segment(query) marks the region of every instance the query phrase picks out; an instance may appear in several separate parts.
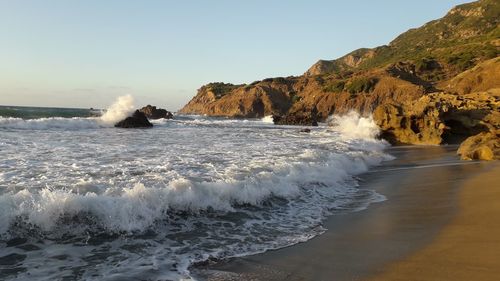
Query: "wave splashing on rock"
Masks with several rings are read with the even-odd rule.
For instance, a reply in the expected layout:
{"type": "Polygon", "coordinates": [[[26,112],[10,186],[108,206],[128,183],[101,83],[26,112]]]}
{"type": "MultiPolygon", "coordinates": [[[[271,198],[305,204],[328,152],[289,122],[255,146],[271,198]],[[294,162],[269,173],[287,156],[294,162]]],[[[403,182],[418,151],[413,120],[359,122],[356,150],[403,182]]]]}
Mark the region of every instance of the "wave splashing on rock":
{"type": "MultiPolygon", "coordinates": [[[[0,279],[24,279],[51,280],[69,277],[75,279],[102,280],[126,278],[137,279],[176,279],[189,277],[188,267],[193,262],[202,261],[210,257],[220,258],[250,254],[286,246],[309,239],[323,232],[322,220],[330,214],[360,210],[384,198],[370,190],[357,188],[356,176],[389,157],[382,152],[386,144],[374,139],[343,136],[342,130],[321,126],[304,135],[294,127],[273,125],[259,119],[238,120],[197,116],[179,116],[174,119],[155,120],[153,128],[141,132],[103,127],[67,130],[61,129],[30,129],[2,131],[2,150],[4,155],[0,160],[0,252],[0,258],[17,257],[16,263],[0,273],[0,279]]],[[[357,126],[363,122],[353,122],[357,126]]]]}

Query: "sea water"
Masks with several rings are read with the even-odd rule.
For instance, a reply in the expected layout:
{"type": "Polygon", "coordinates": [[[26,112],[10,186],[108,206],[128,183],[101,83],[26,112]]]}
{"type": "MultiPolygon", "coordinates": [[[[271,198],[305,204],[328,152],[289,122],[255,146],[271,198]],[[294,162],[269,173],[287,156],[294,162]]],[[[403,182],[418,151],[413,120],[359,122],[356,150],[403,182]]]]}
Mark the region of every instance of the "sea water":
{"type": "Polygon", "coordinates": [[[0,107],[0,193],[0,279],[19,280],[167,280],[190,279],[189,264],[211,258],[222,258],[254,254],[303,242],[325,231],[321,222],[329,215],[362,210],[373,202],[383,200],[383,196],[371,190],[359,188],[355,177],[390,157],[383,152],[387,144],[375,139],[377,129],[372,120],[353,114],[332,117],[332,126],[322,124],[308,133],[300,132],[301,127],[273,125],[270,118],[248,120],[178,115],[172,120],[153,120],[154,127],[147,129],[114,129],[113,124],[130,113],[134,107],[132,97],[122,97],[100,117],[90,117],[88,110],[52,109],[16,107],[0,107]]]}

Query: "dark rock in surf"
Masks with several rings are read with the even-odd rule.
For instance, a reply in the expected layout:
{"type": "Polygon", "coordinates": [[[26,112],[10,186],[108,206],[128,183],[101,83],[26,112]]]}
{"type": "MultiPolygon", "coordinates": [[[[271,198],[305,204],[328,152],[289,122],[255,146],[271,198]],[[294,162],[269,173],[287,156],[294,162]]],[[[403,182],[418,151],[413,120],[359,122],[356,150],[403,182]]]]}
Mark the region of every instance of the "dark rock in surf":
{"type": "Polygon", "coordinates": [[[299,113],[291,114],[287,114],[283,116],[274,115],[273,120],[274,124],[279,125],[291,125],[314,126],[318,126],[318,112],[316,107],[314,107],[309,111],[303,111],[299,113]]]}
{"type": "Polygon", "coordinates": [[[153,125],[154,124],[150,123],[148,119],[144,113],[138,110],[136,110],[133,114],[132,116],[128,117],[121,121],[115,124],[115,127],[124,128],[143,128],[152,127],[153,125]]]}
{"type": "Polygon", "coordinates": [[[156,106],[147,105],[139,110],[140,112],[144,113],[147,118],[152,119],[162,119],[160,118],[168,119],[172,119],[174,115],[170,112],[166,110],[161,108],[157,108],[156,106]]]}

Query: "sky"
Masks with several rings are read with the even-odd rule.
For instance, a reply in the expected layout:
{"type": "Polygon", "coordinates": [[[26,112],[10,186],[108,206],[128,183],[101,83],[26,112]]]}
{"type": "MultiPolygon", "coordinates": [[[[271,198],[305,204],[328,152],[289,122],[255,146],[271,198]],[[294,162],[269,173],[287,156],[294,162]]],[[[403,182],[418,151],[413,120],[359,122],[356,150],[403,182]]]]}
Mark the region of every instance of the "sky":
{"type": "Polygon", "coordinates": [[[402,32],[443,16],[454,6],[469,1],[457,0],[379,0],[348,0],[266,1],[207,0],[161,1],[151,0],[137,1],[115,0],[0,0],[0,105],[53,106],[60,107],[105,108],[119,96],[129,94],[135,97],[137,106],[152,104],[176,111],[190,100],[202,85],[211,82],[248,83],[270,77],[301,75],[319,59],[334,59],[360,47],[374,47],[388,43],[402,32]]]}

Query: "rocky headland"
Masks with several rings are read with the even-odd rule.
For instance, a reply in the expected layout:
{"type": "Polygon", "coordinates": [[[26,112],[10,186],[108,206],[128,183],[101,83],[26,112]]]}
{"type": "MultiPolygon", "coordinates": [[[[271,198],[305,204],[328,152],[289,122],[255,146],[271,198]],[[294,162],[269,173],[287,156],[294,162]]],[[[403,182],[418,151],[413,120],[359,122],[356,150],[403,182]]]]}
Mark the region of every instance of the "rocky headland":
{"type": "Polygon", "coordinates": [[[458,151],[463,159],[500,159],[499,129],[500,51],[500,2],[495,0],[481,0],[455,7],[442,18],[403,33],[387,45],[369,49],[359,49],[335,60],[320,60],[308,69],[303,75],[297,76],[270,78],[248,84],[236,85],[218,82],[202,86],[195,97],[179,111],[185,114],[203,114],[211,116],[244,117],[261,117],[273,115],[276,124],[312,125],[325,120],[332,114],[342,114],[354,110],[364,115],[373,114],[374,119],[381,128],[381,136],[395,144],[428,144],[463,143],[458,151]]]}

